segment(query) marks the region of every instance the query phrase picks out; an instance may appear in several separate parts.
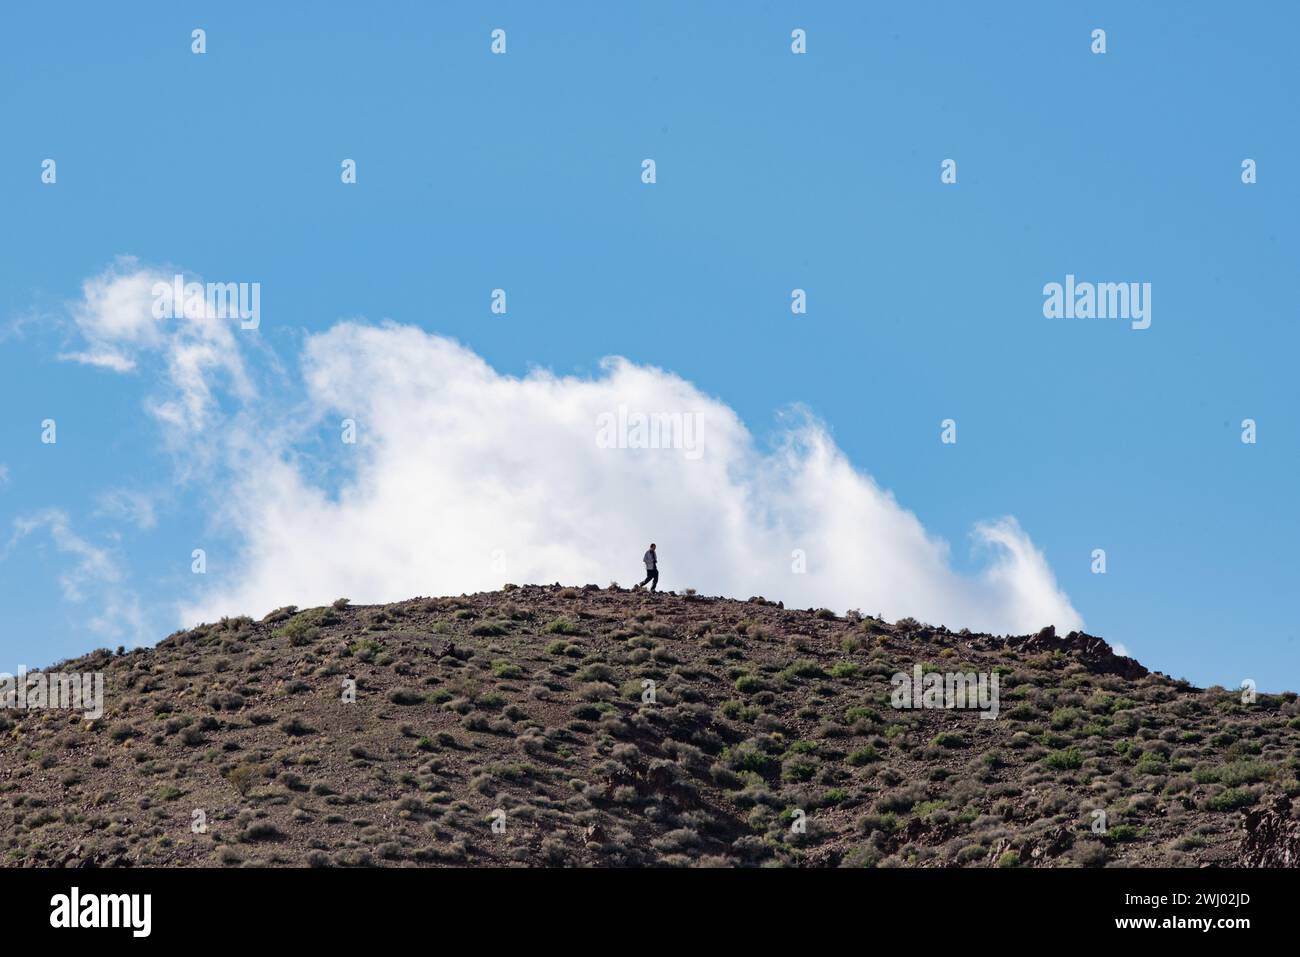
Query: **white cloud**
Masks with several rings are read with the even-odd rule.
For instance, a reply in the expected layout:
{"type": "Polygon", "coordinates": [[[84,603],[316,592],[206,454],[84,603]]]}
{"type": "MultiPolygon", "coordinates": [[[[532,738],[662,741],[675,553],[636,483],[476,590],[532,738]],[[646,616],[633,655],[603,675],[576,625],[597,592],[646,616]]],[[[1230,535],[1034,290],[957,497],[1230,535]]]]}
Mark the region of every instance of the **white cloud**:
{"type": "Polygon", "coordinates": [[[163,275],[126,261],[89,283],[75,317],[91,351],[133,361],[158,354],[169,391],[148,406],[173,442],[210,459],[214,511],[208,522],[240,542],[240,556],[209,557],[208,591],[181,604],[181,624],[245,613],[259,615],[282,604],[316,605],[344,596],[363,603],[496,588],[504,582],[633,582],[641,577],[640,557],[648,541],[658,542],[664,586],[743,597],[759,593],[794,606],[850,607],[972,629],[1024,633],[1050,623],[1067,630],[1083,625],[1041,554],[1012,517],[978,524],[972,538],[989,553],[983,572],[965,576],[952,568],[949,546],[848,461],[821,425],[805,412],[793,409],[773,451],[764,451],[731,408],[672,373],[611,358],[596,378],[558,377],[542,369],[521,378],[500,375],[475,354],[450,340],[407,326],[346,321],[307,339],[302,358],[306,400],[297,405],[255,397],[239,349],[251,340],[233,335],[231,322],[213,319],[157,325],[143,296],[163,275]],[[698,415],[702,455],[674,448],[607,448],[597,443],[599,416],[619,411],[698,415]],[[224,385],[241,404],[238,413],[222,417],[216,391],[224,385]],[[347,417],[357,422],[357,444],[339,441],[339,423],[347,417]],[[325,486],[320,476],[341,465],[346,476],[338,486],[325,486]],[[806,555],[806,574],[792,572],[795,549],[806,555]]]}
{"type": "Polygon", "coordinates": [[[1012,518],[978,526],[975,537],[994,551],[984,574],[966,578],[950,568],[948,547],[847,460],[818,422],[798,414],[775,453],[763,453],[732,410],[675,375],[615,358],[597,379],[560,378],[541,370],[519,379],[498,374],[467,348],[411,327],[346,322],[308,340],[303,361],[310,405],[322,418],[338,456],[352,461],[354,470],[336,494],[327,494],[283,438],[262,446],[249,431],[224,512],[245,547],[232,583],[184,607],[185,623],[239,613],[261,614],[282,604],[316,605],[343,596],[366,602],[497,588],[504,582],[632,582],[641,577],[640,556],[649,540],[658,542],[664,586],[739,596],[763,594],[793,606],[855,607],[955,626],[1026,633],[1050,622],[1067,629],[1082,625],[1038,551],[1012,518]],[[633,411],[699,413],[703,454],[694,459],[680,449],[604,449],[596,443],[598,417],[623,405],[633,411]],[[341,444],[336,426],[345,417],[358,423],[357,445],[341,444]],[[792,573],[793,550],[806,553],[807,573],[792,573]]]}
{"type": "Polygon", "coordinates": [[[135,370],[135,361],[126,356],[109,349],[100,349],[61,353],[56,357],[62,361],[70,361],[101,368],[120,373],[129,372],[135,370]]]}
{"type": "Polygon", "coordinates": [[[83,298],[74,311],[74,320],[89,341],[118,344],[129,347],[157,345],[164,336],[162,324],[152,316],[152,286],[159,280],[166,282],[170,279],[162,274],[136,268],[136,260],[124,256],[105,272],[82,282],[83,298]]]}
{"type": "MultiPolygon", "coordinates": [[[[87,347],[57,357],[121,373],[134,371],[145,356],[160,358],[170,387],[165,394],[149,401],[149,411],[171,427],[191,432],[204,428],[215,411],[214,374],[240,399],[248,402],[254,395],[235,334],[239,325],[206,308],[197,315],[160,319],[153,314],[155,284],[171,285],[174,272],[141,267],[133,257],[121,257],[106,271],[83,282],[82,297],[71,309],[72,321],[87,347]]],[[[186,276],[187,281],[198,281],[197,277],[186,276]]]]}
{"type": "Polygon", "coordinates": [[[10,480],[10,473],[8,465],[0,462],[0,488],[8,484],[10,480]]]}

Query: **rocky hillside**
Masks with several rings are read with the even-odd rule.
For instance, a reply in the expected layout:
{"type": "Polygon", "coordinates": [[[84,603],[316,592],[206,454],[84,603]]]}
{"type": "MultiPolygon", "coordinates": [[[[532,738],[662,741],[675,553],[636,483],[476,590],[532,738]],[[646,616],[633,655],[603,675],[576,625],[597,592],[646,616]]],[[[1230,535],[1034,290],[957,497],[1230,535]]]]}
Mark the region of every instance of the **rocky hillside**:
{"type": "Polygon", "coordinates": [[[1293,693],[1243,703],[1240,692],[1197,688],[1148,671],[1086,634],[1001,638],[772,603],[556,585],[377,606],[279,610],[260,622],[238,617],[173,635],[151,650],[93,654],[50,670],[105,673],[105,713],[95,721],[65,710],[0,711],[0,840],[7,865],[111,866],[718,865],[1030,867],[1297,864],[1297,827],[1289,799],[1300,792],[1300,707],[1293,693]],[[998,715],[992,720],[969,708],[900,708],[891,675],[924,672],[998,675],[998,715]]]}

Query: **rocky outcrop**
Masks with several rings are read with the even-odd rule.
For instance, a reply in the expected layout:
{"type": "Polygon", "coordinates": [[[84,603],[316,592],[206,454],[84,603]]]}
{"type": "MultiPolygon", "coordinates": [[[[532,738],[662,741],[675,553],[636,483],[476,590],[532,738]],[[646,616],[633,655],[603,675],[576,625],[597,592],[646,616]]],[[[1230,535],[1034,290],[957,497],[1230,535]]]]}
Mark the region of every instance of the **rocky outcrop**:
{"type": "Polygon", "coordinates": [[[1281,795],[1268,806],[1248,812],[1244,822],[1245,833],[1240,847],[1239,864],[1246,867],[1284,868],[1300,867],[1300,821],[1293,816],[1291,799],[1281,795]]]}
{"type": "Polygon", "coordinates": [[[1094,673],[1118,675],[1128,680],[1137,680],[1149,674],[1149,670],[1131,657],[1117,655],[1109,644],[1102,638],[1078,631],[1071,631],[1064,637],[1058,636],[1054,627],[1047,626],[1035,634],[1020,636],[1000,636],[978,635],[969,642],[970,646],[982,650],[994,650],[1008,648],[1027,654],[1048,653],[1058,651],[1077,658],[1094,673]]]}

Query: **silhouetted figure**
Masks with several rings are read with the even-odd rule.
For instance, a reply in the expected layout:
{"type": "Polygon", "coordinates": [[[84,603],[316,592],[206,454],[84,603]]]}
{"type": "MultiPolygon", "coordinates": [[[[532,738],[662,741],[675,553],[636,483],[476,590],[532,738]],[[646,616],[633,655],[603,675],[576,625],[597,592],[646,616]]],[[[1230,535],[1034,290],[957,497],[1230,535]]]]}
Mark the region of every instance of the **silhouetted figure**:
{"type": "Polygon", "coordinates": [[[650,582],[650,592],[656,592],[659,575],[657,568],[656,544],[651,543],[648,550],[643,557],[643,560],[647,571],[646,578],[637,585],[641,587],[650,582]]]}

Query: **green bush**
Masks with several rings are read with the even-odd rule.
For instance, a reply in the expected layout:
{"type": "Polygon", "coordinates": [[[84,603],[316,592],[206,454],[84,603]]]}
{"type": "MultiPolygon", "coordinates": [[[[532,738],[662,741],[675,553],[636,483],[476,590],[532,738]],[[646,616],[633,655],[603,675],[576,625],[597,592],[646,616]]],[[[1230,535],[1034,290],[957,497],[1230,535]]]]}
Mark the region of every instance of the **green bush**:
{"type": "Polygon", "coordinates": [[[493,663],[492,668],[493,675],[502,679],[516,679],[522,677],[524,673],[523,669],[515,663],[503,660],[500,660],[493,663]]]}
{"type": "Polygon", "coordinates": [[[734,748],[728,749],[723,753],[723,760],[731,770],[738,772],[751,772],[765,776],[775,773],[779,763],[776,758],[761,751],[749,744],[743,744],[734,748]]]}
{"type": "Polygon", "coordinates": [[[812,679],[826,677],[826,672],[816,662],[805,659],[795,661],[780,673],[781,678],[787,681],[800,678],[805,679],[812,679]]]}
{"type": "Polygon", "coordinates": [[[1206,806],[1209,810],[1220,812],[1236,810],[1250,806],[1256,803],[1257,797],[1251,790],[1243,788],[1229,788],[1207,799],[1206,806]]]}
{"type": "Polygon", "coordinates": [[[739,693],[751,694],[764,690],[767,686],[759,676],[751,674],[745,674],[736,678],[735,683],[735,688],[739,693]]]}
{"type": "Polygon", "coordinates": [[[1081,768],[1083,763],[1083,754],[1076,748],[1069,748],[1065,750],[1052,752],[1043,759],[1043,763],[1048,767],[1055,770],[1075,770],[1081,768]]]}

